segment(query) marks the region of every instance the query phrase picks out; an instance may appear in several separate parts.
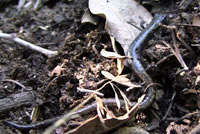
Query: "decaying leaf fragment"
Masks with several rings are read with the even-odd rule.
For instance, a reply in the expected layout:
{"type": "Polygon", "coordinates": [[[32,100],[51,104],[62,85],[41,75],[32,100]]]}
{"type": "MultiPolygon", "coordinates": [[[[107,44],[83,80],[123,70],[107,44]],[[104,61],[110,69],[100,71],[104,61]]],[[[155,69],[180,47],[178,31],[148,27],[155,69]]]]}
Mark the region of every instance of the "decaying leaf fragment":
{"type": "Polygon", "coordinates": [[[126,56],[128,49],[128,48],[131,43],[136,37],[140,32],[142,28],[140,24],[145,24],[142,26],[146,26],[152,19],[151,15],[145,8],[133,0],[89,0],[89,8],[91,12],[92,13],[106,18],[106,21],[105,28],[109,34],[115,38],[121,45],[124,50],[126,56]]]}
{"type": "Polygon", "coordinates": [[[64,65],[69,61],[65,59],[61,65],[57,65],[49,74],[49,76],[51,76],[52,78],[53,75],[60,76],[63,70],[65,69],[64,66],[64,65]]]}
{"type": "Polygon", "coordinates": [[[141,85],[134,83],[132,83],[129,79],[122,75],[116,76],[114,76],[110,73],[106,71],[103,71],[101,72],[104,76],[105,77],[108,79],[121,84],[129,87],[136,88],[140,88],[141,86],[141,85]]]}
{"type": "Polygon", "coordinates": [[[51,76],[56,75],[56,76],[60,76],[62,71],[65,69],[63,68],[59,65],[57,65],[50,73],[49,75],[51,76]]]}

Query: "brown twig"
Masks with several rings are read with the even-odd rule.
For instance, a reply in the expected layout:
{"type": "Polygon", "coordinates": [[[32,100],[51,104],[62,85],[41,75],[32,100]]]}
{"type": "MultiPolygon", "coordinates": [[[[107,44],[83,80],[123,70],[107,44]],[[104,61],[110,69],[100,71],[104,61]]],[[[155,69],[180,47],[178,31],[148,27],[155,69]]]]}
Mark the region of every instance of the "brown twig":
{"type": "Polygon", "coordinates": [[[166,56],[161,59],[157,62],[156,61],[156,66],[158,66],[163,63],[169,58],[173,56],[173,54],[170,54],[166,56]]]}
{"type": "Polygon", "coordinates": [[[187,24],[174,24],[177,26],[185,26],[196,27],[200,28],[200,26],[199,25],[187,24]]]}
{"type": "Polygon", "coordinates": [[[168,107],[167,111],[164,116],[163,115],[162,121],[165,120],[168,115],[170,110],[171,110],[172,106],[176,93],[177,92],[174,92],[170,101],[170,103],[168,107]]]}

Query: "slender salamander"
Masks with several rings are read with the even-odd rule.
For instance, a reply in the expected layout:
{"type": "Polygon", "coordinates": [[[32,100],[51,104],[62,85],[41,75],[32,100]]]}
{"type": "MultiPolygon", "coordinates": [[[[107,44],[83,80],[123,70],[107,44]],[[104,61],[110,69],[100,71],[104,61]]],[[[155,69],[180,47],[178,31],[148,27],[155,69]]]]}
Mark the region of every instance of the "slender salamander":
{"type": "MultiPolygon", "coordinates": [[[[147,44],[146,45],[145,41],[152,31],[156,29],[161,22],[165,19],[166,15],[167,14],[156,14],[151,22],[136,38],[131,44],[129,48],[129,55],[131,55],[132,59],[132,60],[128,62],[130,63],[132,68],[137,75],[144,81],[146,85],[152,84],[153,82],[151,78],[146,72],[140,60],[141,54],[142,51],[147,44]]],[[[148,107],[152,102],[155,96],[155,92],[154,87],[149,87],[147,93],[147,94],[142,102],[141,101],[140,108],[143,109],[144,109],[148,107]]]]}
{"type": "MultiPolygon", "coordinates": [[[[141,55],[140,57],[142,51],[146,45],[145,43],[144,43],[146,39],[150,34],[153,30],[157,28],[159,24],[160,23],[165,19],[166,15],[164,14],[156,14],[151,22],[137,37],[131,44],[130,47],[129,52],[130,56],[131,54],[132,60],[128,62],[130,62],[132,68],[141,79],[147,84],[151,84],[152,82],[152,80],[146,72],[140,60],[141,55]]],[[[62,117],[63,116],[60,116],[56,117],[39,122],[34,124],[26,125],[22,125],[16,124],[12,122],[8,121],[4,121],[5,123],[6,124],[20,130],[29,130],[33,129],[46,127],[62,117]]],[[[155,91],[153,87],[149,87],[147,94],[144,99],[141,103],[139,109],[144,109],[151,105],[152,102],[155,96],[155,91]]],[[[72,114],[74,115],[78,114],[81,115],[86,114],[96,109],[96,103],[91,103],[93,104],[88,105],[77,111],[72,114]]],[[[103,103],[108,106],[115,106],[116,104],[116,100],[114,99],[103,99],[103,103]]],[[[124,105],[124,103],[125,102],[121,101],[122,105],[124,105]]],[[[136,103],[131,103],[134,104],[136,103]]]]}
{"type": "MultiPolygon", "coordinates": [[[[9,126],[11,126],[19,130],[26,131],[33,129],[42,128],[46,127],[50,125],[54,122],[61,118],[62,118],[63,115],[55,117],[54,117],[37,123],[28,125],[21,125],[8,121],[4,121],[5,124],[9,126]]],[[[97,108],[97,103],[95,102],[93,103],[88,105],[78,110],[71,115],[83,115],[93,111],[97,108]]],[[[108,99],[102,99],[103,103],[108,106],[114,106],[118,105],[116,103],[116,99],[112,98],[108,99]]],[[[122,106],[126,105],[125,104],[123,100],[120,100],[121,107],[122,106]]],[[[130,104],[130,106],[134,106],[136,103],[134,102],[130,104]]]]}

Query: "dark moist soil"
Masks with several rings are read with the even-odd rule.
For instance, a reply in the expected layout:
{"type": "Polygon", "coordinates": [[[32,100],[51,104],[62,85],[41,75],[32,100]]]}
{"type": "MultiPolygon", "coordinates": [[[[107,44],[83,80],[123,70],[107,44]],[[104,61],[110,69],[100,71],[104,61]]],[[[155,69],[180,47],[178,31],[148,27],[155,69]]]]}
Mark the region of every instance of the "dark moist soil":
{"type": "MultiPolygon", "coordinates": [[[[62,114],[81,103],[87,97],[88,93],[82,93],[77,91],[77,87],[82,87],[94,90],[102,86],[102,84],[96,84],[106,78],[101,73],[102,70],[107,71],[117,76],[117,66],[115,60],[104,58],[99,54],[102,48],[112,51],[109,35],[104,30],[104,20],[102,19],[97,26],[90,24],[81,24],[81,19],[84,12],[88,6],[86,0],[80,1],[76,0],[71,2],[65,1],[51,1],[47,2],[37,11],[28,11],[24,10],[20,12],[16,9],[17,3],[8,2],[1,4],[0,15],[0,31],[6,33],[17,33],[19,37],[47,49],[59,51],[59,55],[52,58],[49,58],[39,53],[23,47],[8,40],[2,39],[0,41],[0,99],[4,99],[12,95],[23,92],[32,91],[35,93],[37,99],[33,104],[12,109],[8,111],[1,113],[0,117],[1,121],[5,120],[14,121],[21,124],[32,124],[29,115],[34,107],[39,105],[39,113],[37,121],[48,119],[62,114]],[[5,80],[14,80],[24,85],[25,89],[15,83],[5,80]],[[55,71],[56,66],[58,70],[55,71]]],[[[149,47],[143,53],[143,63],[154,82],[159,84],[156,97],[156,103],[149,109],[139,112],[136,116],[136,120],[134,123],[146,129],[151,133],[186,134],[198,125],[200,113],[199,111],[200,103],[199,95],[200,75],[199,54],[200,36],[200,6],[198,1],[192,1],[189,7],[183,12],[173,12],[164,22],[164,24],[171,25],[177,25],[176,33],[180,32],[183,39],[194,51],[195,55],[188,50],[178,38],[176,38],[180,52],[189,70],[181,72],[182,67],[169,48],[162,44],[159,40],[163,40],[173,45],[172,36],[172,30],[161,27],[148,39],[149,47]],[[196,22],[198,26],[190,26],[196,22]],[[177,24],[187,24],[181,26],[177,24]],[[166,112],[168,115],[164,118],[166,112]]],[[[6,126],[1,122],[0,129],[1,133],[20,133],[20,131],[6,126]]],[[[110,86],[106,86],[102,91],[108,99],[115,96],[110,86]]],[[[135,98],[143,92],[127,93],[124,86],[118,84],[121,90],[125,92],[129,98],[135,98]]],[[[153,12],[156,11],[156,3],[146,3],[146,7],[153,12]]],[[[177,7],[181,0],[176,0],[170,8],[177,7]]],[[[122,74],[130,74],[131,70],[126,67],[122,74]]],[[[37,133],[43,132],[45,128],[37,131],[37,133]]],[[[133,81],[140,82],[137,78],[133,81]]],[[[161,1],[162,4],[167,1],[161,1]]]]}

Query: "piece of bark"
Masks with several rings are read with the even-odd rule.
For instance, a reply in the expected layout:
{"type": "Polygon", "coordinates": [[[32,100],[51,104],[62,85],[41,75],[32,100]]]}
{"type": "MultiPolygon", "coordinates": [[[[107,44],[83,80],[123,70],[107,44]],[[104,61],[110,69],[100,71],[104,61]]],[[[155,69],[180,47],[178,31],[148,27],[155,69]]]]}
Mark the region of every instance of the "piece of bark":
{"type": "Polygon", "coordinates": [[[0,114],[1,114],[8,111],[18,108],[22,106],[29,106],[35,103],[36,103],[36,96],[34,92],[23,92],[21,93],[15,94],[10,96],[3,99],[0,99],[0,114]]]}

